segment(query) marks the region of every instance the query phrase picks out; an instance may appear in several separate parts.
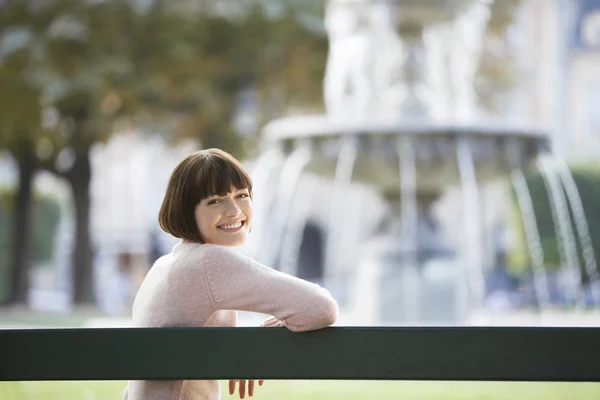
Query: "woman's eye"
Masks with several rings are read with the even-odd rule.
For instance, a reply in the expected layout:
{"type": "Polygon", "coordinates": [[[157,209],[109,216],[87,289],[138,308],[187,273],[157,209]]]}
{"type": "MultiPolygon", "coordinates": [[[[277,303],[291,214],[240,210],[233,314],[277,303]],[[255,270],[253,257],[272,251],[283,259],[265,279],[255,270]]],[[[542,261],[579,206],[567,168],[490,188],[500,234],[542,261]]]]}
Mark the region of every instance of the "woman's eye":
{"type": "Polygon", "coordinates": [[[210,205],[217,204],[221,201],[218,199],[212,199],[214,200],[211,200],[206,204],[210,205]]]}
{"type": "Polygon", "coordinates": [[[239,195],[238,194],[238,198],[245,198],[249,197],[248,194],[244,193],[243,193],[239,195]]]}

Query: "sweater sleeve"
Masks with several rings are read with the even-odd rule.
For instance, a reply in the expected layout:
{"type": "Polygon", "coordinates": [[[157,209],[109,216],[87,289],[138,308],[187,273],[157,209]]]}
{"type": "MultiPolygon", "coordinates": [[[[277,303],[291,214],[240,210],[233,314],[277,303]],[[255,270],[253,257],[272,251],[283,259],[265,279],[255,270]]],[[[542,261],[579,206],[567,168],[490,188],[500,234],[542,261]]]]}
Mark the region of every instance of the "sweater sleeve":
{"type": "Polygon", "coordinates": [[[272,315],[283,322],[286,327],[293,331],[305,331],[323,328],[331,325],[336,321],[338,312],[338,305],[327,290],[317,285],[267,267],[234,250],[215,245],[204,245],[203,257],[204,273],[216,308],[233,310],[257,312],[272,315]]]}

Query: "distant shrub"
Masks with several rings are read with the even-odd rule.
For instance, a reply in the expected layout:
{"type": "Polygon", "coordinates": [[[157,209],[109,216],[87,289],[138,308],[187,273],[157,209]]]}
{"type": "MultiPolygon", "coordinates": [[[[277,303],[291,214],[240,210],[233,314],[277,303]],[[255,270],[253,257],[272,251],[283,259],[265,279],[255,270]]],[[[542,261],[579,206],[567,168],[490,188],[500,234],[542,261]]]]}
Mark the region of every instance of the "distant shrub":
{"type": "MultiPolygon", "coordinates": [[[[61,214],[60,205],[57,199],[35,192],[33,202],[32,213],[32,244],[31,253],[32,261],[36,263],[47,262],[52,260],[54,248],[54,241],[61,214]]],[[[5,300],[8,295],[11,281],[10,271],[12,259],[14,213],[16,193],[14,189],[0,188],[0,301],[5,300]]]]}

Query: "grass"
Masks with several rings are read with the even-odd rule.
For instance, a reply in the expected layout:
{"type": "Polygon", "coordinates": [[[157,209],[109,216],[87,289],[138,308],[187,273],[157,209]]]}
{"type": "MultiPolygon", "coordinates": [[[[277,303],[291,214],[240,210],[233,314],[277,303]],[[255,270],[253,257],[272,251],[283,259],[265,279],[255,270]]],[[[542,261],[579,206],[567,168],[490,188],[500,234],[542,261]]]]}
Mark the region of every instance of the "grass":
{"type": "MultiPolygon", "coordinates": [[[[402,382],[376,381],[267,381],[263,387],[258,387],[253,400],[304,400],[308,399],[347,400],[362,400],[398,398],[405,400],[515,400],[583,400],[600,399],[600,383],[533,383],[511,382],[429,382],[404,381],[402,382]]],[[[116,381],[86,381],[84,382],[0,382],[0,398],[7,400],[54,399],[68,400],[75,399],[79,400],[120,399],[126,382],[116,381]]],[[[238,396],[228,396],[226,382],[222,381],[223,399],[237,399],[238,396]]]]}

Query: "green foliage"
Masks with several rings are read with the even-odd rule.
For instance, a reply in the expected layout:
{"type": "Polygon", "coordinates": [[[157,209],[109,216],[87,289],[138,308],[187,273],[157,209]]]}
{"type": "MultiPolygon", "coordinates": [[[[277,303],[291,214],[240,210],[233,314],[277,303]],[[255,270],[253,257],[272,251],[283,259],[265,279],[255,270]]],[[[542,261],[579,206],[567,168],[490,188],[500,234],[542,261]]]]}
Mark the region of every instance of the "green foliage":
{"type": "MultiPolygon", "coordinates": [[[[32,227],[32,238],[31,261],[38,263],[51,261],[53,256],[54,242],[61,214],[59,202],[54,198],[36,193],[33,202],[32,227]]],[[[14,190],[4,188],[0,190],[0,300],[3,300],[8,293],[9,285],[12,279],[9,275],[12,259],[12,246],[14,215],[14,199],[16,194],[14,190]]]]}
{"type": "Polygon", "coordinates": [[[512,202],[509,210],[508,223],[511,233],[512,245],[511,249],[506,256],[506,260],[508,272],[513,275],[521,275],[527,271],[530,259],[520,211],[513,187],[509,187],[512,202]]]}
{"type": "Polygon", "coordinates": [[[17,36],[14,31],[26,32],[29,40],[22,40],[20,46],[4,53],[0,63],[0,106],[10,106],[17,118],[0,118],[0,147],[6,147],[17,130],[35,138],[50,136],[56,155],[62,147],[73,147],[78,151],[86,151],[94,142],[108,139],[116,123],[123,122],[127,125],[153,125],[168,129],[167,136],[174,139],[193,137],[199,139],[205,147],[218,146],[242,156],[243,142],[233,129],[232,120],[240,90],[250,88],[259,92],[261,122],[282,114],[288,106],[320,108],[321,84],[327,48],[321,25],[322,4],[313,1],[263,2],[240,3],[234,7],[218,7],[214,2],[181,0],[154,0],[141,7],[137,0],[108,0],[97,2],[66,0],[49,0],[45,2],[23,0],[0,3],[0,39],[17,36]],[[61,118],[60,126],[49,132],[39,132],[39,116],[44,108],[57,110],[61,118]],[[32,122],[26,126],[15,126],[14,120],[32,122]]]}
{"type": "MultiPolygon", "coordinates": [[[[560,265],[557,237],[554,227],[548,194],[545,187],[543,178],[539,171],[535,170],[526,173],[526,181],[531,194],[544,255],[545,266],[550,270],[556,270],[560,265]]],[[[594,222],[600,221],[600,165],[590,165],[586,166],[571,166],[570,168],[581,198],[588,225],[593,246],[596,255],[600,257],[600,225],[594,222]]],[[[512,208],[510,225],[515,239],[514,245],[508,257],[508,268],[516,274],[522,274],[530,269],[530,259],[519,209],[514,191],[511,187],[512,208]]],[[[583,260],[581,248],[578,243],[578,248],[580,266],[583,271],[583,260]]],[[[575,225],[573,223],[573,231],[577,242],[579,242],[575,225]]]]}

